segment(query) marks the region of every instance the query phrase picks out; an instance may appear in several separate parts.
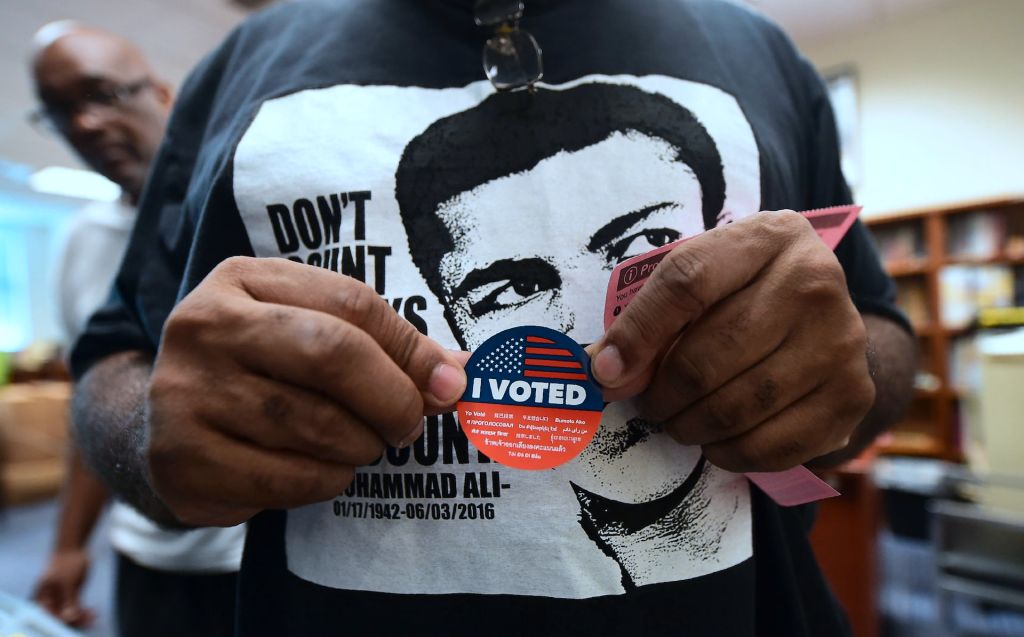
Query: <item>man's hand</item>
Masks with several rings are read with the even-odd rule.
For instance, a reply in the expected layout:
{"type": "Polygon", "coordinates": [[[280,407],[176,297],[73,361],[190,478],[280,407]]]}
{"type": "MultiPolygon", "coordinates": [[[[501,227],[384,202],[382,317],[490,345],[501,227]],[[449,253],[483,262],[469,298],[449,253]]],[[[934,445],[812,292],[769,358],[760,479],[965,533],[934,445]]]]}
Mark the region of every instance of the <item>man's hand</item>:
{"type": "Polygon", "coordinates": [[[369,287],[349,277],[284,260],[233,257],[218,266],[168,317],[150,383],[148,405],[150,471],[156,491],[181,522],[200,525],[234,525],[267,508],[291,508],[332,498],[342,492],[352,480],[355,467],[374,462],[388,445],[405,446],[421,435],[423,414],[449,410],[465,389],[466,379],[460,358],[419,333],[369,287]]]}
{"type": "Polygon", "coordinates": [[[85,549],[70,549],[55,552],[37,585],[32,598],[49,613],[64,623],[75,628],[86,628],[92,624],[95,618],[94,612],[83,607],[80,600],[80,592],[89,568],[89,558],[85,549]]]}
{"type": "Polygon", "coordinates": [[[641,410],[652,420],[662,423],[680,444],[701,445],[710,462],[734,472],[784,470],[845,446],[850,436],[872,406],[876,392],[868,368],[865,326],[848,293],[841,265],[802,216],[789,210],[756,215],[695,237],[667,255],[641,291],[592,350],[594,374],[606,390],[605,400],[619,400],[639,394],[641,410]]]}

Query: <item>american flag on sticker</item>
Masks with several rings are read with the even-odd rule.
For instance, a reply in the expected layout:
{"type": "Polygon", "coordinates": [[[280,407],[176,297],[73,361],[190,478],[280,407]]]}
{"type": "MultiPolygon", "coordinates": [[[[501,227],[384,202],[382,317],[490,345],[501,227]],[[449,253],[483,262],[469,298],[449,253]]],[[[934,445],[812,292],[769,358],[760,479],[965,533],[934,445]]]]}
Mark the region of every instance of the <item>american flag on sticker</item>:
{"type": "Polygon", "coordinates": [[[543,326],[530,325],[510,328],[491,336],[474,351],[466,365],[467,388],[456,406],[460,427],[471,444],[490,459],[510,467],[532,470],[547,470],[571,461],[588,445],[600,425],[604,404],[601,389],[591,377],[589,359],[585,350],[569,336],[543,326]]]}
{"type": "Polygon", "coordinates": [[[530,378],[539,378],[569,380],[589,380],[582,363],[575,359],[572,353],[552,340],[541,336],[527,335],[525,336],[514,336],[502,343],[491,352],[476,363],[477,371],[482,372],[505,374],[530,378]]]}

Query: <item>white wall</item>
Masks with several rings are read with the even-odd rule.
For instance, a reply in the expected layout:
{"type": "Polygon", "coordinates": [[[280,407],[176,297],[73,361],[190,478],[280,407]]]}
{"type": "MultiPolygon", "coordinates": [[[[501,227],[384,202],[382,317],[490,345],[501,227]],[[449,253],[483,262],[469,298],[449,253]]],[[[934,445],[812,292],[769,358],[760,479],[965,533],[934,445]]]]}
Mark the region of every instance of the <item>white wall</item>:
{"type": "Polygon", "coordinates": [[[868,215],[891,213],[912,208],[1024,193],[1024,0],[975,0],[943,7],[863,33],[843,36],[803,47],[806,54],[822,70],[852,63],[858,74],[861,116],[862,179],[856,195],[868,215]]]}
{"type": "Polygon", "coordinates": [[[5,81],[0,96],[0,158],[38,168],[53,165],[80,167],[80,163],[57,137],[38,133],[29,124],[25,114],[37,105],[28,65],[30,43],[36,29],[53,20],[73,19],[113,31],[135,42],[151,62],[156,74],[177,87],[187,73],[203,56],[220,42],[231,27],[238,23],[246,13],[225,0],[0,0],[0,77],[5,81]]]}

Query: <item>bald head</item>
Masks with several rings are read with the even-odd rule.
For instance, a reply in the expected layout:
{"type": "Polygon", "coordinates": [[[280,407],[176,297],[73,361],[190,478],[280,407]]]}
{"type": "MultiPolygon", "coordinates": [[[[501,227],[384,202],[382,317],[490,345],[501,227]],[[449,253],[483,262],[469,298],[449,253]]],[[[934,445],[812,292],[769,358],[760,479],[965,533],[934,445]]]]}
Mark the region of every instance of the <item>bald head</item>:
{"type": "Polygon", "coordinates": [[[72,22],[60,22],[43,26],[32,40],[31,69],[37,95],[50,122],[89,166],[119,184],[134,198],[140,193],[151,161],[162,137],[172,100],[169,86],[158,80],[138,47],[123,37],[94,27],[72,22]]]}

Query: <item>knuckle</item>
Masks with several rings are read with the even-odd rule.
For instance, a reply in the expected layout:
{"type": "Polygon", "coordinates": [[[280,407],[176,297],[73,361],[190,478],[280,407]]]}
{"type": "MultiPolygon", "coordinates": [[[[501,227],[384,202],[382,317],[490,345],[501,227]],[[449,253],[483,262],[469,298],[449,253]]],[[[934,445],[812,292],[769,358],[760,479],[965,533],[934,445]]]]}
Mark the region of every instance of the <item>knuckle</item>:
{"type": "Polygon", "coordinates": [[[370,464],[377,460],[386,451],[386,445],[368,426],[355,420],[349,416],[339,419],[335,411],[328,412],[304,433],[306,447],[315,455],[326,461],[346,465],[362,466],[370,464]]]}
{"type": "Polygon", "coordinates": [[[320,472],[306,471],[301,471],[296,473],[293,484],[294,490],[293,495],[297,502],[304,503],[313,503],[324,499],[331,496],[325,494],[325,484],[321,477],[320,472]]]}
{"type": "Polygon", "coordinates": [[[351,484],[354,481],[355,471],[354,467],[348,466],[340,466],[335,468],[330,480],[325,481],[329,486],[331,493],[328,498],[337,496],[345,491],[351,484]]]}
{"type": "Polygon", "coordinates": [[[844,449],[849,443],[850,437],[848,433],[842,432],[838,432],[830,438],[817,455],[823,455],[844,449]]]}
{"type": "Polygon", "coordinates": [[[338,476],[337,476],[339,488],[338,491],[339,493],[343,491],[354,481],[355,471],[353,467],[338,467],[338,476]]]}
{"type": "Polygon", "coordinates": [[[711,388],[711,379],[714,373],[705,359],[698,365],[690,354],[682,347],[677,347],[672,349],[671,358],[671,368],[676,386],[684,389],[689,393],[704,396],[711,388]]]}
{"type": "Polygon", "coordinates": [[[831,272],[825,269],[807,265],[794,274],[790,290],[804,303],[810,305],[821,305],[831,302],[845,293],[845,289],[831,272]]]}
{"type": "Polygon", "coordinates": [[[304,333],[304,337],[299,345],[302,357],[324,371],[323,378],[339,378],[350,375],[358,368],[359,354],[365,350],[364,333],[344,321],[320,321],[313,325],[304,333]]]}
{"type": "Polygon", "coordinates": [[[384,305],[383,301],[373,289],[359,282],[353,280],[352,284],[344,286],[338,293],[336,301],[340,317],[346,320],[359,321],[372,321],[381,319],[380,315],[384,305]]]}
{"type": "Polygon", "coordinates": [[[403,436],[417,426],[423,417],[423,403],[421,395],[415,391],[398,392],[394,399],[394,407],[392,412],[393,432],[399,436],[403,436]]]}
{"type": "Polygon", "coordinates": [[[184,347],[203,342],[215,343],[217,339],[216,335],[226,326],[245,325],[246,317],[233,304],[221,302],[216,295],[206,294],[202,291],[197,290],[183,300],[170,314],[163,329],[163,343],[171,347],[184,347]]]}
{"type": "Polygon", "coordinates": [[[844,336],[843,343],[845,347],[849,350],[851,356],[856,356],[858,361],[862,358],[864,359],[864,366],[866,369],[868,338],[868,333],[863,321],[856,317],[856,320],[849,321],[850,325],[843,331],[844,336]]]}
{"type": "Polygon", "coordinates": [[[762,440],[747,437],[738,441],[714,445],[705,446],[705,454],[712,463],[726,470],[739,473],[752,471],[763,472],[773,472],[786,470],[809,459],[815,454],[809,452],[808,444],[804,441],[793,437],[782,439],[762,440]]]}
{"type": "Polygon", "coordinates": [[[777,382],[771,378],[766,377],[755,383],[752,394],[757,407],[762,411],[767,411],[773,409],[777,403],[781,392],[781,388],[777,382]]]}
{"type": "Polygon", "coordinates": [[[736,444],[712,444],[703,446],[703,453],[712,464],[724,470],[736,473],[741,473],[751,469],[746,459],[746,452],[738,450],[736,444]]]}
{"type": "Polygon", "coordinates": [[[739,421],[736,412],[736,401],[732,400],[721,392],[717,392],[705,398],[703,402],[704,406],[703,410],[706,427],[716,431],[728,431],[736,427],[739,421]]]}
{"type": "Polygon", "coordinates": [[[765,465],[765,452],[759,447],[748,442],[736,444],[731,451],[732,460],[735,466],[743,471],[756,470],[762,470],[765,465]]]}
{"type": "Polygon", "coordinates": [[[316,501],[316,497],[320,490],[320,475],[313,462],[308,460],[290,463],[287,477],[278,475],[262,470],[253,474],[253,482],[257,493],[265,493],[275,500],[282,503],[297,503],[306,504],[316,501]]]}
{"type": "Polygon", "coordinates": [[[399,318],[397,313],[371,288],[361,283],[347,287],[339,297],[339,311],[342,318],[352,322],[366,330],[388,353],[391,358],[401,367],[405,368],[415,357],[421,342],[418,333],[411,324],[399,318]]]}
{"type": "MultiPolygon", "coordinates": [[[[168,459],[172,459],[172,455],[176,448],[176,437],[168,435],[166,428],[162,426],[161,420],[157,418],[152,417],[148,418],[146,430],[146,441],[145,451],[151,464],[159,464],[168,459]]],[[[155,404],[151,398],[151,404],[155,404]]]]}
{"type": "Polygon", "coordinates": [[[837,436],[823,451],[820,455],[825,455],[840,451],[847,447],[850,439],[849,436],[837,436]]]}
{"type": "Polygon", "coordinates": [[[769,448],[768,443],[740,445],[737,450],[739,460],[748,470],[771,472],[782,471],[793,467],[809,458],[806,441],[790,437],[773,441],[769,448]]]}
{"type": "Polygon", "coordinates": [[[850,322],[848,328],[838,331],[830,344],[830,349],[828,355],[822,357],[821,364],[827,366],[824,371],[831,377],[837,377],[855,386],[864,380],[871,381],[867,349],[867,336],[859,322],[850,322]]]}
{"type": "Polygon", "coordinates": [[[163,331],[163,345],[172,347],[189,343],[199,333],[207,328],[209,318],[202,303],[191,302],[186,300],[173,310],[166,321],[163,331]]]}
{"type": "Polygon", "coordinates": [[[835,288],[844,291],[847,289],[846,276],[842,266],[833,252],[826,249],[820,252],[817,267],[823,274],[831,277],[835,288]]]}
{"type": "Polygon", "coordinates": [[[743,307],[732,313],[728,317],[722,330],[723,334],[721,336],[724,342],[741,345],[741,336],[746,335],[755,325],[754,317],[753,313],[749,307],[743,307]]]}
{"type": "MultiPolygon", "coordinates": [[[[287,419],[282,419],[302,440],[308,448],[321,451],[325,448],[342,448],[348,445],[350,439],[351,417],[346,413],[340,413],[337,407],[332,403],[326,400],[319,400],[310,408],[305,408],[298,403],[288,407],[289,414],[287,419]]],[[[275,405],[267,405],[271,410],[277,409],[275,405]]]]}
{"type": "Polygon", "coordinates": [[[279,392],[271,392],[258,398],[259,404],[259,413],[264,420],[271,423],[278,423],[283,425],[287,425],[293,421],[294,407],[292,400],[286,394],[279,392]]]}
{"type": "Polygon", "coordinates": [[[837,392],[838,395],[832,406],[829,419],[832,424],[820,438],[820,444],[830,446],[824,451],[832,451],[845,445],[847,440],[853,433],[870,410],[874,402],[875,390],[873,381],[854,378],[842,384],[837,392]]]}
{"type": "Polygon", "coordinates": [[[668,307],[685,313],[702,314],[706,307],[706,291],[708,272],[706,261],[696,249],[684,246],[671,252],[658,267],[654,274],[668,284],[658,287],[665,296],[664,300],[668,307]]]}
{"type": "Polygon", "coordinates": [[[762,453],[762,464],[766,471],[780,471],[788,469],[808,460],[816,454],[809,452],[807,441],[794,437],[788,437],[778,441],[777,446],[773,453],[762,453]]]}
{"type": "Polygon", "coordinates": [[[845,274],[841,265],[834,253],[827,248],[816,236],[813,242],[808,241],[807,249],[801,260],[805,270],[814,271],[820,276],[832,282],[835,287],[845,290],[845,274]]]}
{"type": "Polygon", "coordinates": [[[154,483],[154,488],[162,494],[166,491],[169,495],[172,491],[168,488],[172,483],[168,482],[167,478],[173,478],[173,468],[176,462],[175,452],[171,446],[165,441],[156,436],[151,436],[146,451],[147,460],[154,483]]]}
{"type": "MultiPolygon", "coordinates": [[[[629,342],[651,343],[660,338],[660,328],[661,318],[650,312],[636,312],[628,314],[623,313],[624,318],[628,316],[628,321],[621,321],[614,323],[609,333],[613,330],[620,342],[630,338],[629,342]]],[[[622,351],[629,351],[631,347],[623,347],[619,344],[622,351]]],[[[609,340],[613,338],[609,334],[609,340]]]]}
{"type": "Polygon", "coordinates": [[[382,441],[374,440],[349,447],[345,455],[354,466],[363,466],[370,465],[383,455],[387,447],[382,441]]]}
{"type": "Polygon", "coordinates": [[[173,498],[189,490],[189,479],[198,475],[184,476],[181,472],[181,466],[211,465],[211,458],[205,456],[205,452],[194,444],[186,444],[181,441],[189,438],[189,433],[168,432],[160,427],[151,427],[146,439],[144,452],[153,480],[155,489],[160,496],[173,498]]]}
{"type": "Polygon", "coordinates": [[[297,473],[295,497],[300,501],[306,503],[321,502],[339,495],[343,489],[339,489],[340,482],[337,478],[335,470],[324,470],[324,468],[313,463],[305,463],[297,473]]]}
{"type": "Polygon", "coordinates": [[[848,392],[849,400],[849,409],[855,412],[861,417],[867,413],[873,405],[876,398],[876,388],[874,383],[867,375],[862,375],[849,384],[848,392]]]}
{"type": "Polygon", "coordinates": [[[802,215],[790,209],[784,209],[767,214],[757,215],[768,232],[772,232],[785,236],[793,236],[807,231],[811,226],[808,220],[802,215]]]}
{"type": "Polygon", "coordinates": [[[153,433],[161,433],[160,419],[153,417],[153,413],[158,410],[170,410],[177,412],[188,409],[189,404],[187,400],[194,395],[194,390],[187,375],[181,374],[158,361],[151,375],[146,390],[147,405],[150,409],[149,425],[153,433]]]}
{"type": "Polygon", "coordinates": [[[853,302],[853,298],[848,295],[844,294],[844,298],[847,302],[846,306],[842,309],[838,320],[842,322],[841,326],[844,334],[849,335],[857,346],[866,352],[869,339],[869,331],[865,318],[856,307],[853,302]]]}
{"type": "Polygon", "coordinates": [[[688,433],[688,428],[684,424],[677,420],[661,423],[661,430],[672,438],[676,442],[682,445],[688,445],[699,444],[699,441],[693,441],[688,433]]]}
{"type": "Polygon", "coordinates": [[[216,279],[225,279],[231,281],[237,280],[244,277],[250,271],[257,260],[255,257],[241,256],[231,256],[219,263],[211,272],[210,276],[216,279]]]}
{"type": "Polygon", "coordinates": [[[390,354],[393,359],[402,369],[407,370],[416,357],[420,349],[421,341],[420,334],[408,322],[401,320],[395,320],[390,323],[391,333],[388,338],[390,354]]]}

